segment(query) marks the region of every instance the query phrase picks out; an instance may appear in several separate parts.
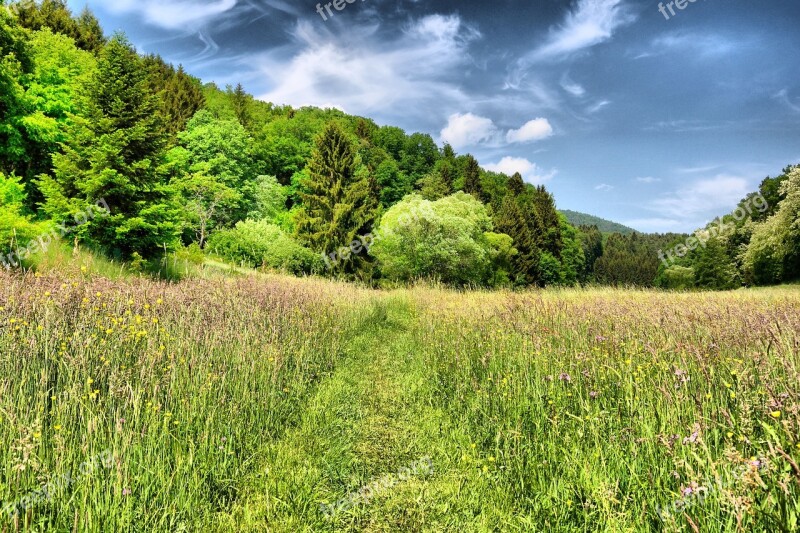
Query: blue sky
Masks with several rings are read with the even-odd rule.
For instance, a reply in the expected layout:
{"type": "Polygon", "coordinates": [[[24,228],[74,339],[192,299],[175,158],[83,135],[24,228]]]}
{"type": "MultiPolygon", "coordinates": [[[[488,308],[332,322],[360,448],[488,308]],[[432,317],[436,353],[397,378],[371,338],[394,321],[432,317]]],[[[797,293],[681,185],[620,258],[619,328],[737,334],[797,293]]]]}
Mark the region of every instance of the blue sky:
{"type": "Polygon", "coordinates": [[[114,0],[68,0],[75,11],[88,3],[109,33],[122,29],[141,52],[154,52],[205,80],[224,85],[240,82],[260,99],[284,104],[335,107],[411,131],[429,132],[438,142],[449,141],[460,153],[473,152],[486,168],[508,172],[520,171],[530,183],[544,183],[555,195],[559,208],[578,210],[619,221],[643,231],[690,231],[728,211],[763,179],[800,160],[800,4],[795,0],[687,0],[682,11],[648,0],[558,0],[508,1],[356,0],[330,16],[321,5],[326,21],[317,11],[317,2],[302,0],[114,0]]]}

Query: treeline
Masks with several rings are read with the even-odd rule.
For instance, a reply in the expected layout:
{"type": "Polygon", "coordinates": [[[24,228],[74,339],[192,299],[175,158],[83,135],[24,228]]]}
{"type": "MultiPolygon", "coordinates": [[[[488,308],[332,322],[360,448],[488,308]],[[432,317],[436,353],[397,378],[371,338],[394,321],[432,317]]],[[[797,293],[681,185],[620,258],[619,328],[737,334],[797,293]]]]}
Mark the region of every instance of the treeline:
{"type": "Polygon", "coordinates": [[[667,288],[694,288],[723,290],[749,285],[770,285],[800,280],[800,165],[786,167],[780,176],[764,178],[757,191],[744,198],[734,211],[713,221],[684,241],[675,243],[663,252],[656,285],[667,288]]]}
{"type": "Polygon", "coordinates": [[[194,258],[213,253],[238,264],[304,274],[313,273],[375,282],[435,279],[456,285],[524,287],[595,282],[649,286],[668,275],[659,271],[658,251],[686,236],[614,235],[603,234],[596,226],[574,227],[556,208],[553,196],[542,186],[527,185],[519,174],[509,176],[484,170],[471,154],[457,154],[448,144],[440,148],[429,135],[405,131],[333,110],[279,106],[255,100],[240,86],[223,89],[202,82],[155,56],[140,56],[122,34],[107,39],[89,10],[74,17],[63,0],[46,0],[0,12],[0,252],[18,251],[52,227],[65,227],[101,200],[110,212],[81,222],[69,236],[88,248],[133,265],[158,265],[166,253],[179,250],[194,258]]]}

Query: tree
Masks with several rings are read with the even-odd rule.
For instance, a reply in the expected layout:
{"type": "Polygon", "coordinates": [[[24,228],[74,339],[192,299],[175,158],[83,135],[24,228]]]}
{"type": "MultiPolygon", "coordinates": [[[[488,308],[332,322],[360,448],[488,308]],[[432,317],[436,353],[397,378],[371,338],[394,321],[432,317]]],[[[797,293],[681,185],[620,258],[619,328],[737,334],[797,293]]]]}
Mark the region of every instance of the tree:
{"type": "Polygon", "coordinates": [[[0,8],[0,171],[4,170],[7,173],[15,173],[25,164],[28,139],[22,121],[29,111],[24,88],[21,82],[23,77],[31,74],[34,70],[34,64],[31,56],[31,52],[23,31],[7,10],[0,8]]]}
{"type": "Polygon", "coordinates": [[[772,284],[800,279],[800,166],[791,169],[781,187],[780,193],[783,198],[773,216],[755,227],[751,240],[743,255],[743,261],[747,280],[759,284],[772,284]]]}
{"type": "Polygon", "coordinates": [[[471,194],[481,201],[482,199],[483,193],[481,188],[480,175],[481,170],[478,162],[472,155],[468,155],[467,158],[464,173],[464,183],[463,188],[464,192],[471,194]]]}
{"type": "Polygon", "coordinates": [[[89,9],[85,8],[79,17],[74,18],[65,0],[44,0],[38,4],[34,2],[24,2],[19,5],[18,12],[19,22],[23,27],[36,31],[46,28],[71,38],[79,48],[97,55],[105,45],[107,41],[103,33],[99,22],[89,9]]]}
{"type": "Polygon", "coordinates": [[[27,249],[28,244],[45,230],[47,225],[33,222],[30,217],[25,211],[26,194],[21,179],[13,176],[7,177],[0,172],[0,268],[18,266],[21,258],[20,249],[27,249]]]}
{"type": "Polygon", "coordinates": [[[400,169],[396,162],[392,158],[388,158],[379,164],[375,171],[375,177],[379,190],[381,204],[385,207],[389,207],[399,201],[413,190],[412,186],[408,178],[400,169]]]}
{"type": "Polygon", "coordinates": [[[288,197],[287,187],[280,185],[274,176],[262,176],[258,177],[255,181],[253,189],[253,201],[251,209],[246,218],[257,220],[268,220],[274,222],[279,221],[287,211],[286,208],[288,197]]]}
{"type": "Polygon", "coordinates": [[[603,254],[603,238],[602,234],[597,226],[580,226],[580,239],[584,254],[585,261],[583,270],[580,275],[580,281],[585,282],[590,280],[593,274],[596,262],[603,254]]]}
{"type": "Polygon", "coordinates": [[[516,285],[523,286],[534,284],[539,281],[539,274],[540,250],[537,245],[530,226],[526,220],[521,208],[518,197],[509,192],[504,199],[498,212],[495,217],[495,223],[497,230],[510,236],[513,240],[514,246],[518,252],[512,259],[513,268],[512,273],[513,280],[516,285]]]}
{"type": "Polygon", "coordinates": [[[378,259],[382,274],[389,279],[411,281],[421,278],[436,279],[445,283],[457,285],[488,285],[495,277],[495,260],[505,261],[512,253],[509,237],[492,234],[492,223],[485,206],[472,196],[460,192],[435,202],[428,201],[417,195],[410,195],[387,211],[383,217],[370,253],[378,259]]]}
{"type": "MultiPolygon", "coordinates": [[[[406,139],[399,160],[399,164],[400,168],[409,179],[411,183],[415,183],[432,171],[440,156],[438,148],[430,135],[418,133],[414,133],[406,139]]],[[[391,153],[393,151],[386,149],[391,153]]]]}
{"type": "Polygon", "coordinates": [[[216,215],[220,224],[229,226],[245,218],[249,210],[253,208],[253,192],[257,173],[252,154],[252,139],[246,131],[236,120],[215,120],[209,112],[201,110],[188,122],[186,130],[178,135],[180,146],[171,151],[170,159],[175,162],[177,176],[198,173],[216,180],[220,185],[240,193],[236,195],[223,194],[225,201],[217,206],[216,215]]]}
{"type": "MultiPolygon", "coordinates": [[[[352,141],[337,123],[331,121],[317,140],[315,149],[308,167],[309,179],[302,184],[305,190],[301,195],[303,204],[296,219],[298,237],[314,250],[328,255],[343,246],[349,245],[358,236],[369,232],[375,215],[376,203],[370,192],[371,186],[367,175],[360,173],[352,141]]],[[[347,261],[345,265],[360,265],[360,261],[347,261]]]]}
{"type": "Polygon", "coordinates": [[[241,193],[227,186],[217,178],[201,170],[179,178],[173,181],[176,192],[181,195],[183,201],[181,203],[184,220],[195,232],[196,240],[201,249],[205,247],[207,238],[219,221],[219,213],[238,202],[241,198],[241,193]]]}
{"type": "Polygon", "coordinates": [[[249,94],[247,94],[240,82],[234,89],[229,88],[228,90],[235,115],[240,124],[246,129],[251,128],[251,122],[250,105],[252,98],[249,94]]]}
{"type": "Polygon", "coordinates": [[[43,210],[58,222],[85,211],[89,205],[103,198],[112,212],[109,216],[89,221],[79,228],[78,237],[83,241],[100,247],[120,257],[131,257],[135,251],[148,259],[176,244],[178,231],[177,216],[172,192],[167,185],[161,166],[164,160],[165,141],[156,111],[158,98],[147,90],[147,75],[139,57],[123,35],[116,35],[100,54],[97,71],[87,88],[86,116],[74,118],[63,153],[53,155],[54,175],[40,178],[39,184],[45,198],[43,210]]]}

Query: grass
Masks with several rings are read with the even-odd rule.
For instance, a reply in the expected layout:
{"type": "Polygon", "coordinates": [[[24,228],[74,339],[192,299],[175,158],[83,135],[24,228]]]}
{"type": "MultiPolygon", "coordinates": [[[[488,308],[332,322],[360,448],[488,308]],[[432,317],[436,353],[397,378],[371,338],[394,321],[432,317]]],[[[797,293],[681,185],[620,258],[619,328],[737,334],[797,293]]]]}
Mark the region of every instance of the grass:
{"type": "Polygon", "coordinates": [[[0,443],[0,510],[54,480],[50,498],[35,498],[0,516],[0,531],[791,531],[798,529],[800,482],[799,408],[800,287],[707,294],[680,294],[602,289],[512,293],[460,293],[431,288],[371,292],[344,284],[267,275],[191,280],[171,284],[143,279],[107,279],[76,269],[67,273],[42,269],[25,277],[0,274],[0,443]],[[429,456],[432,474],[396,475],[429,456]],[[80,472],[80,465],[108,450],[114,461],[80,472]],[[349,500],[351,504],[327,518],[320,505],[349,500]],[[392,479],[369,497],[352,496],[367,485],[392,479]]]}

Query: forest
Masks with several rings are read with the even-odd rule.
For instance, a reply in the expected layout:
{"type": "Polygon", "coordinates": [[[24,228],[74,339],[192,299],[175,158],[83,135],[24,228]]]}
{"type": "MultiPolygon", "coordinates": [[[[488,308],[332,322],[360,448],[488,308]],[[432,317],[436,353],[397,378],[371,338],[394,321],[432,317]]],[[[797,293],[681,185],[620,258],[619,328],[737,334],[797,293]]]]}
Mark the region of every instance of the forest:
{"type": "Polygon", "coordinates": [[[605,232],[594,225],[571,225],[546,187],[527,184],[519,174],[510,176],[485,170],[471,154],[457,154],[450,145],[439,146],[429,134],[407,132],[333,109],[295,108],[258,101],[241,86],[223,88],[204,82],[155,55],[140,55],[122,33],[107,37],[90,10],[72,14],[63,0],[6,5],[0,12],[0,249],[5,267],[31,266],[46,246],[41,237],[61,228],[62,245],[78,245],[137,270],[162,275],[169,255],[200,261],[213,256],[235,265],[303,275],[319,275],[380,285],[431,280],[454,286],[518,288],[586,284],[694,289],[720,289],[791,282],[800,278],[800,167],[788,166],[779,176],[765,179],[756,193],[768,202],[769,210],[749,213],[674,262],[662,262],[658,254],[685,241],[688,235],[605,232]],[[106,211],[86,217],[87,209],[100,203],[106,211]]]}

